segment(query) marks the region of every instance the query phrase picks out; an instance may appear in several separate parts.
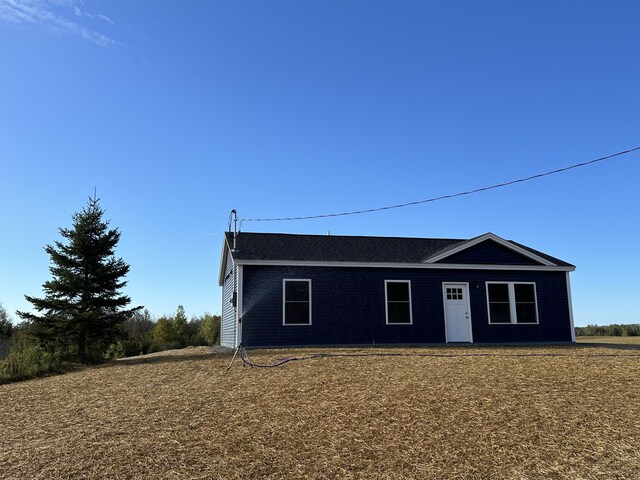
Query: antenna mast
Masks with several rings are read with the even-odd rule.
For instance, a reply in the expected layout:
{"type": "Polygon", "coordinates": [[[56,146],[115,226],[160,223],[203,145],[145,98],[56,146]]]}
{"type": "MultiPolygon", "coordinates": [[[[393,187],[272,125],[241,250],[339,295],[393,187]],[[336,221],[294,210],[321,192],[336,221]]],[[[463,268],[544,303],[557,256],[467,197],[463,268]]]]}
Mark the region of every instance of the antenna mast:
{"type": "Polygon", "coordinates": [[[231,231],[231,224],[233,220],[233,246],[232,251],[236,252],[236,240],[238,232],[237,229],[238,218],[237,217],[237,213],[235,209],[232,209],[230,213],[229,220],[229,231],[231,231]]]}

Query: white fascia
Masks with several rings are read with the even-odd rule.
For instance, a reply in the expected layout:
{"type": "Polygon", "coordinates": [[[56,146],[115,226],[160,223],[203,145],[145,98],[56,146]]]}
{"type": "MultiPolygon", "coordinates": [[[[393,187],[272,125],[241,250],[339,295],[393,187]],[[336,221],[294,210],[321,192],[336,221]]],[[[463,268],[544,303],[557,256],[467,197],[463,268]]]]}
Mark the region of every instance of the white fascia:
{"type": "Polygon", "coordinates": [[[492,270],[515,271],[559,271],[570,272],[575,270],[575,266],[515,265],[477,264],[443,264],[421,263],[396,263],[382,262],[378,263],[364,262],[304,261],[268,260],[236,260],[233,262],[238,265],[275,266],[323,267],[356,267],[379,268],[401,268],[424,269],[467,270],[492,270]]]}

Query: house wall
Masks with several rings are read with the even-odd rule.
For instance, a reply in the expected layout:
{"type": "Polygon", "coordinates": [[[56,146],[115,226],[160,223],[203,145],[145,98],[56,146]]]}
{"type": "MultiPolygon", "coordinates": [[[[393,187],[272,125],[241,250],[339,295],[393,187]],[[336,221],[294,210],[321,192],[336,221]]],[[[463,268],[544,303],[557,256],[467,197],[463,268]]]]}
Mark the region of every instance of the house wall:
{"type": "Polygon", "coordinates": [[[571,342],[571,331],[565,272],[528,271],[530,272],[366,268],[243,266],[243,345],[258,346],[422,343],[442,343],[446,342],[442,282],[469,282],[473,338],[474,343],[533,342],[571,342]],[[523,281],[536,283],[539,325],[489,325],[485,281],[523,281]],[[283,326],[283,282],[284,278],[312,280],[312,326],[283,326]],[[384,280],[411,280],[413,325],[386,325],[384,280]]]}
{"type": "Polygon", "coordinates": [[[237,277],[234,273],[234,265],[230,252],[227,255],[225,274],[225,279],[223,285],[222,302],[221,329],[220,342],[222,346],[226,346],[232,348],[236,346],[236,308],[231,302],[233,294],[236,288],[236,281],[237,277]]]}

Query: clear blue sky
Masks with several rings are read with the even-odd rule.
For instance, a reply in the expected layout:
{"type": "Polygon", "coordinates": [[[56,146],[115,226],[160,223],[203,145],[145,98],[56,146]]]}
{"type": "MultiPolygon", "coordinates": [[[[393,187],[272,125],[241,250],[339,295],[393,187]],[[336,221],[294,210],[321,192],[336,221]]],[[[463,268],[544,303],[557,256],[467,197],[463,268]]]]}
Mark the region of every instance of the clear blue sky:
{"type": "MultiPolygon", "coordinates": [[[[60,238],[57,229],[70,226],[72,213],[81,209],[96,186],[108,218],[123,232],[118,252],[131,266],[126,293],[157,316],[171,313],[182,303],[188,315],[221,312],[217,277],[222,238],[230,209],[237,209],[241,217],[305,215],[375,207],[447,194],[546,171],[640,145],[640,3],[633,1],[317,1],[0,0],[0,300],[9,311],[30,308],[23,294],[40,296],[42,283],[50,278],[44,245],[60,238]]],[[[489,231],[523,243],[578,265],[572,277],[576,324],[640,322],[636,301],[640,292],[639,207],[640,152],[525,184],[467,197],[363,216],[283,223],[245,223],[244,231],[258,231],[469,238],[489,231]]]]}

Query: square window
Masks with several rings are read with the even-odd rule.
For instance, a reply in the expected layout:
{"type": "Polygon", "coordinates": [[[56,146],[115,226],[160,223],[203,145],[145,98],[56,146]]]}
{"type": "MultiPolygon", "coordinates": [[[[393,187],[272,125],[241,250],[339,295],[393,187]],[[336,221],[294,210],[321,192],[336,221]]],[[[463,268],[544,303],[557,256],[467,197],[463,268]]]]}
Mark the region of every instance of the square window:
{"type": "Polygon", "coordinates": [[[535,284],[531,283],[507,282],[502,283],[487,283],[487,293],[489,316],[489,323],[494,324],[538,324],[536,300],[535,284]]]}

